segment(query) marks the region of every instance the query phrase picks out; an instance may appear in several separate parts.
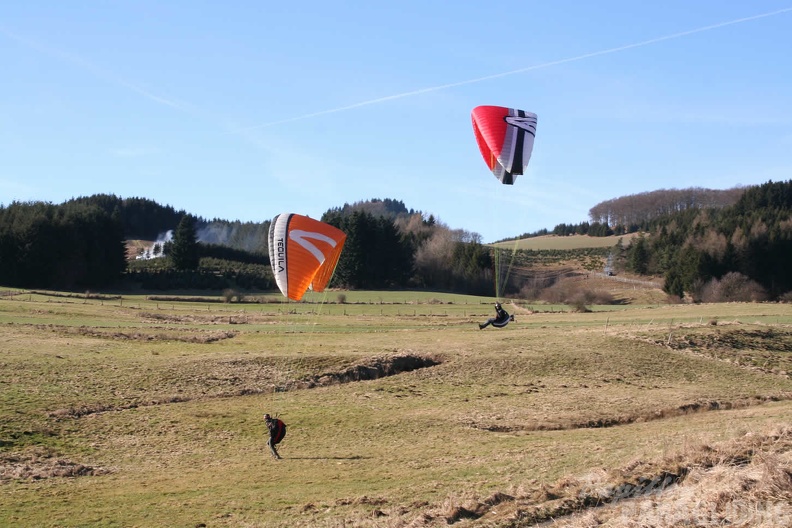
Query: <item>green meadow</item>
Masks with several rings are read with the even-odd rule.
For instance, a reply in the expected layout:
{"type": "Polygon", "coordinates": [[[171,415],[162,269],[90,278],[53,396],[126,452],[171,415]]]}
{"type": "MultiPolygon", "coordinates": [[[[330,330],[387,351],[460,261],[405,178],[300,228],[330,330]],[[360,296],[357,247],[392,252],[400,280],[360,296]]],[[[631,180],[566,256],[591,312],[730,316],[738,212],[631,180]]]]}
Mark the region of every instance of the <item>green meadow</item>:
{"type": "Polygon", "coordinates": [[[752,435],[765,435],[792,422],[792,305],[737,303],[700,305],[632,304],[593,307],[585,314],[560,305],[505,303],[517,320],[503,329],[478,329],[478,324],[494,314],[490,298],[419,292],[334,292],[294,304],[274,295],[227,303],[216,297],[197,295],[87,295],[5,290],[0,297],[0,526],[70,527],[325,526],[395,527],[425,526],[527,526],[586,511],[594,494],[580,485],[596,472],[607,474],[602,489],[671,474],[675,484],[702,461],[702,454],[752,435]],[[278,414],[289,427],[277,461],[269,456],[263,413],[278,414]]]}

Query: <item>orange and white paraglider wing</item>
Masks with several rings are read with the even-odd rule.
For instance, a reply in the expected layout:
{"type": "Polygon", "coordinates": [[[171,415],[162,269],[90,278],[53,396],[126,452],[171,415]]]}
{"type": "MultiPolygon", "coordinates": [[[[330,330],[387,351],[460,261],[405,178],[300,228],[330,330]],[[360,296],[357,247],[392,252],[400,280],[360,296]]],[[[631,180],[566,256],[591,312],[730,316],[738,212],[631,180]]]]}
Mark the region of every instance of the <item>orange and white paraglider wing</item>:
{"type": "Polygon", "coordinates": [[[480,151],[487,165],[496,177],[504,184],[513,184],[516,176],[522,174],[530,159],[532,153],[537,123],[537,114],[521,110],[496,106],[477,106],[471,113],[474,132],[480,151]]]}
{"type": "Polygon", "coordinates": [[[333,275],[341,254],[346,237],[344,233],[336,229],[339,234],[334,240],[337,240],[336,245],[329,249],[325,256],[325,261],[319,268],[316,273],[310,286],[314,291],[323,292],[333,275]]]}
{"type": "Polygon", "coordinates": [[[277,215],[270,224],[269,239],[269,250],[271,266],[276,283],[283,294],[291,300],[300,300],[310,286],[316,291],[323,291],[333,274],[346,238],[344,233],[331,225],[300,215],[290,213],[277,215]]]}

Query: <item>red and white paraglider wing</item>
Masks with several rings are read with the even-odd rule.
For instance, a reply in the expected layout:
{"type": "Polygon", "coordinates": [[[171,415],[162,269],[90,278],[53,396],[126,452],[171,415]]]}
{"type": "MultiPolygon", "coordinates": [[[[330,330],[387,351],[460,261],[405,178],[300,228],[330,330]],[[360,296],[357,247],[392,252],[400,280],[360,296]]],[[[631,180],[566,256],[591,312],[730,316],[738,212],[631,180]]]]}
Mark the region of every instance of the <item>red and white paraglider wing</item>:
{"type": "Polygon", "coordinates": [[[471,111],[474,133],[483,158],[494,175],[504,184],[513,184],[516,176],[522,174],[530,159],[533,147],[537,123],[537,115],[533,113],[511,108],[495,106],[478,106],[471,111]]]}

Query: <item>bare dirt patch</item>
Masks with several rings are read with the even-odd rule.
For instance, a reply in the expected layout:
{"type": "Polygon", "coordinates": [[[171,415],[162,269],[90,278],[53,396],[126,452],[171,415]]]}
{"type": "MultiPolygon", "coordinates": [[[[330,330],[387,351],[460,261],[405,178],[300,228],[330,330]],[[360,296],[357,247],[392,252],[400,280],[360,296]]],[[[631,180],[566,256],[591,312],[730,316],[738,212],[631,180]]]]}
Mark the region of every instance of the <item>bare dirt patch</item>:
{"type": "Polygon", "coordinates": [[[329,372],[313,376],[307,379],[290,383],[286,390],[309,388],[347,383],[359,381],[371,380],[438,365],[442,362],[439,358],[408,354],[366,359],[341,371],[335,372],[329,372]]]}

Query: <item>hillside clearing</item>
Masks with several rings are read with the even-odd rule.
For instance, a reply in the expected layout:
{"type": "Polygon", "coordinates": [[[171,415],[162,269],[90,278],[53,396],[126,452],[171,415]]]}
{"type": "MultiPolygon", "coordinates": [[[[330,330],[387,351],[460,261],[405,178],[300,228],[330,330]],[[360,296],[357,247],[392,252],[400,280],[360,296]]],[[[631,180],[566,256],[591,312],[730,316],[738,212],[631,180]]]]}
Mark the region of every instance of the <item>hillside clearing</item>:
{"type": "Polygon", "coordinates": [[[547,235],[491,244],[492,246],[504,249],[536,250],[571,250],[578,249],[611,247],[616,246],[619,240],[622,240],[623,245],[627,248],[633,238],[640,235],[637,233],[628,233],[630,234],[608,236],[606,237],[595,237],[587,235],[571,235],[567,236],[547,235]]]}

